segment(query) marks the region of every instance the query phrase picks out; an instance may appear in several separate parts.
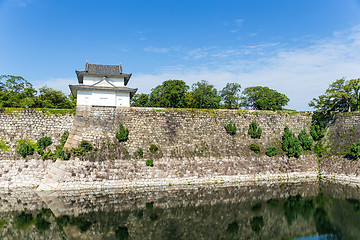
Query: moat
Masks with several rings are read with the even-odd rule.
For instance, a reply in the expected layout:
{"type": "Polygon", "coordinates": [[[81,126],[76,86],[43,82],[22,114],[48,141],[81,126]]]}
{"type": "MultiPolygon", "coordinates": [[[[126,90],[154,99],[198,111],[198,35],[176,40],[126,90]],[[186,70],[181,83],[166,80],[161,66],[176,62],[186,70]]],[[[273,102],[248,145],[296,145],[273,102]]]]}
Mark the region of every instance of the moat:
{"type": "Polygon", "coordinates": [[[156,189],[121,192],[111,189],[99,191],[89,190],[58,192],[36,192],[30,189],[21,189],[0,193],[0,239],[7,239],[305,239],[360,239],[360,190],[358,186],[343,185],[327,181],[310,181],[300,183],[271,183],[261,182],[245,185],[229,185],[223,184],[198,186],[194,185],[172,186],[156,189]]]}

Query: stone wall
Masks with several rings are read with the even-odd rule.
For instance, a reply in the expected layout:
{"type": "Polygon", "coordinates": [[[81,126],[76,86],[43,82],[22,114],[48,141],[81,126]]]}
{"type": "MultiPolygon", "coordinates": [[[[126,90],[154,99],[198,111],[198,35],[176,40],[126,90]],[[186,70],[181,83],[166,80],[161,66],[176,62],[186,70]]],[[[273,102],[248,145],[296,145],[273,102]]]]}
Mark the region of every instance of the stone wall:
{"type": "Polygon", "coordinates": [[[140,147],[147,155],[150,144],[154,144],[159,147],[160,156],[177,158],[181,157],[206,156],[222,157],[227,156],[247,156],[251,155],[249,147],[252,142],[260,145],[263,154],[270,145],[279,146],[284,127],[288,125],[290,129],[297,133],[304,129],[309,130],[311,123],[311,114],[307,112],[290,113],[267,111],[214,110],[173,109],[151,108],[123,108],[78,106],[73,126],[66,146],[71,147],[77,147],[81,140],[88,140],[100,148],[112,145],[117,149],[121,148],[115,138],[115,134],[119,127],[120,122],[129,129],[129,140],[121,146],[131,155],[135,154],[140,147]],[[247,132],[251,121],[256,121],[263,131],[260,139],[252,139],[247,132]],[[234,136],[227,134],[224,126],[230,122],[236,123],[237,131],[234,136]]]}
{"type": "MultiPolygon", "coordinates": [[[[16,142],[19,139],[27,137],[35,141],[44,136],[48,136],[52,138],[53,146],[60,143],[60,138],[64,131],[66,130],[70,131],[74,117],[73,115],[59,115],[42,113],[41,111],[29,110],[22,110],[9,113],[0,113],[0,136],[10,147],[9,151],[6,152],[0,151],[0,160],[10,160],[23,158],[19,154],[15,152],[16,142]]],[[[31,158],[38,158],[37,153],[31,158]]]]}

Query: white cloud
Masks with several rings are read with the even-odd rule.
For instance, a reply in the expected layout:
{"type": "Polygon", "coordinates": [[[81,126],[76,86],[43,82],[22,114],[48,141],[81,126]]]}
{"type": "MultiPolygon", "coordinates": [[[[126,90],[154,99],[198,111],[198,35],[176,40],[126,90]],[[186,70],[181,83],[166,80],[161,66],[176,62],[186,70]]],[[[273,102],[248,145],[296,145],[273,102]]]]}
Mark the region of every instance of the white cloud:
{"type": "Polygon", "coordinates": [[[349,78],[360,78],[360,25],[346,31],[336,32],[327,39],[307,41],[307,47],[285,48],[279,43],[267,43],[239,48],[220,49],[216,47],[200,48],[187,52],[185,58],[193,58],[201,63],[197,66],[165,66],[156,74],[135,74],[130,82],[134,87],[139,86],[139,92],[148,92],[163,81],[170,79],[182,79],[190,85],[203,79],[207,80],[217,88],[221,90],[227,82],[236,82],[241,84],[243,89],[247,87],[259,85],[267,86],[287,95],[291,100],[288,107],[299,110],[309,110],[307,104],[312,98],[321,95],[329,84],[338,79],[344,77],[349,78]]]}
{"type": "Polygon", "coordinates": [[[159,48],[151,46],[144,48],[143,50],[147,52],[160,53],[167,53],[172,49],[168,48],[159,48]]]}

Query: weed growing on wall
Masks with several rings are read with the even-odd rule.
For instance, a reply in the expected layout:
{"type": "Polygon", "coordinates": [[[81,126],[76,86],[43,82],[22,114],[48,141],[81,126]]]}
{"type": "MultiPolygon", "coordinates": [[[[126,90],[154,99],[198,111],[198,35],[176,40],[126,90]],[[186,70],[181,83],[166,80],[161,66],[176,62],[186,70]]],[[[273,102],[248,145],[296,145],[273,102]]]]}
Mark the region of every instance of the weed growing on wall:
{"type": "Polygon", "coordinates": [[[138,149],[138,154],[140,158],[143,158],[143,149],[141,148],[138,149]]]}
{"type": "Polygon", "coordinates": [[[299,134],[298,137],[299,140],[303,149],[306,150],[311,150],[313,144],[313,140],[310,136],[306,131],[304,128],[299,134]]]}
{"type": "Polygon", "coordinates": [[[38,139],[37,144],[37,151],[39,155],[43,156],[45,148],[51,145],[52,143],[51,137],[45,136],[38,139]]]}
{"type": "Polygon", "coordinates": [[[21,139],[16,141],[16,151],[24,158],[29,155],[33,155],[35,150],[37,150],[37,146],[32,139],[27,138],[23,138],[21,139]]]}
{"type": "Polygon", "coordinates": [[[290,131],[287,125],[284,129],[284,133],[282,137],[282,148],[288,157],[299,157],[301,154],[302,150],[301,143],[299,140],[292,131],[290,131]]]}
{"type": "Polygon", "coordinates": [[[271,146],[267,149],[266,154],[266,155],[270,157],[274,156],[278,154],[278,148],[273,146],[271,146]]]}
{"type": "Polygon", "coordinates": [[[62,146],[64,146],[69,136],[69,131],[65,130],[61,137],[60,142],[62,146]]]}
{"type": "Polygon", "coordinates": [[[234,135],[236,134],[236,130],[237,130],[235,123],[231,123],[233,122],[231,120],[229,123],[224,126],[224,129],[225,127],[227,133],[233,136],[234,135]]]}
{"type": "Polygon", "coordinates": [[[325,133],[325,115],[321,113],[315,112],[312,117],[312,123],[310,133],[314,140],[317,141],[321,140],[324,137],[325,133]]]}
{"type": "Polygon", "coordinates": [[[72,148],[71,151],[72,155],[75,156],[84,156],[86,152],[88,152],[92,150],[93,149],[92,144],[85,140],[82,140],[79,146],[80,147],[74,148],[72,148]]]}
{"type": "Polygon", "coordinates": [[[0,138],[0,150],[3,151],[8,151],[10,147],[7,143],[6,144],[2,138],[0,138]]]}
{"type": "Polygon", "coordinates": [[[250,149],[256,153],[259,153],[260,151],[260,146],[254,143],[253,142],[250,146],[250,149]]]}
{"type": "Polygon", "coordinates": [[[258,125],[256,121],[252,121],[250,125],[249,126],[248,134],[253,138],[260,138],[262,133],[262,131],[260,127],[258,125]]]}
{"type": "Polygon", "coordinates": [[[314,147],[314,151],[318,157],[322,157],[325,152],[325,149],[321,142],[317,142],[314,147]]]}
{"type": "Polygon", "coordinates": [[[146,160],[146,166],[150,166],[153,167],[154,166],[153,163],[153,158],[149,158],[151,159],[146,160]]]}
{"type": "Polygon", "coordinates": [[[149,148],[149,151],[152,153],[154,153],[158,151],[158,147],[154,144],[151,144],[149,148]]]}
{"type": "Polygon", "coordinates": [[[124,142],[128,140],[128,136],[129,132],[127,128],[126,129],[120,121],[119,126],[119,128],[117,132],[116,133],[116,137],[120,142],[124,142]]]}
{"type": "Polygon", "coordinates": [[[352,158],[356,159],[360,158],[360,139],[355,143],[353,143],[349,150],[349,154],[352,158]]]}

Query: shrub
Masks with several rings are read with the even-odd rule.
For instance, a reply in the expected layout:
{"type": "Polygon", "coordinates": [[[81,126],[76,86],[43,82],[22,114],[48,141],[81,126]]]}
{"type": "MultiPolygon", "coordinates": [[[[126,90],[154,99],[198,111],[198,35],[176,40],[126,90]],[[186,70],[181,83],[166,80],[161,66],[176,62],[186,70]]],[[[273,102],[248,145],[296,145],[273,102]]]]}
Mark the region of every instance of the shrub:
{"type": "Polygon", "coordinates": [[[45,160],[51,159],[55,161],[56,159],[56,154],[52,153],[51,150],[48,150],[44,152],[42,156],[42,159],[45,160]]]}
{"type": "Polygon", "coordinates": [[[50,146],[52,143],[52,141],[50,137],[46,136],[45,136],[38,139],[37,144],[37,151],[41,157],[44,153],[44,149],[45,151],[46,147],[50,146]]]}
{"type": "Polygon", "coordinates": [[[51,223],[43,218],[42,214],[40,213],[38,214],[37,214],[36,218],[35,227],[41,232],[45,232],[45,231],[50,229],[50,227],[51,223]]]}
{"type": "Polygon", "coordinates": [[[0,139],[0,150],[4,151],[8,151],[10,147],[10,146],[5,143],[1,137],[0,139]]]}
{"type": "Polygon", "coordinates": [[[276,147],[271,146],[267,149],[266,154],[266,155],[270,157],[274,156],[278,154],[278,148],[276,147]]]}
{"type": "Polygon", "coordinates": [[[325,149],[322,144],[321,142],[317,142],[314,147],[314,150],[318,157],[322,157],[325,151],[325,149]]]}
{"type": "Polygon", "coordinates": [[[91,151],[93,148],[91,144],[85,140],[82,140],[78,148],[72,148],[71,151],[72,155],[75,156],[82,156],[87,152],[91,151]]]}
{"type": "Polygon", "coordinates": [[[301,155],[302,149],[301,144],[299,140],[292,131],[289,130],[288,126],[286,126],[284,130],[284,133],[282,137],[282,148],[288,157],[298,157],[301,155]]]}
{"type": "Polygon", "coordinates": [[[143,158],[143,152],[142,148],[139,148],[138,153],[139,157],[142,158],[143,158]]]}
{"type": "Polygon", "coordinates": [[[128,140],[128,136],[129,132],[127,128],[125,129],[122,123],[120,122],[118,131],[116,133],[116,137],[119,141],[120,142],[124,142],[128,140]]]}
{"type": "Polygon", "coordinates": [[[23,212],[14,219],[14,225],[15,229],[21,230],[25,230],[31,228],[31,226],[35,223],[35,219],[33,217],[31,213],[28,214],[23,211],[23,212]]]}
{"type": "Polygon", "coordinates": [[[159,150],[158,149],[158,148],[155,144],[151,144],[149,148],[149,151],[153,153],[154,153],[159,150]]]}
{"type": "Polygon", "coordinates": [[[312,123],[310,133],[313,138],[313,140],[318,141],[324,137],[325,133],[325,123],[324,125],[325,116],[321,113],[314,113],[312,117],[312,123]]]}
{"type": "Polygon", "coordinates": [[[262,133],[262,131],[260,127],[258,125],[256,121],[252,121],[250,125],[249,126],[248,134],[253,138],[260,138],[262,133]]]}
{"type": "Polygon", "coordinates": [[[237,130],[235,123],[231,123],[233,122],[231,120],[229,123],[224,126],[224,129],[225,127],[227,133],[233,136],[234,135],[236,134],[236,130],[237,130]]]}
{"type": "Polygon", "coordinates": [[[355,159],[356,159],[360,158],[360,139],[356,142],[358,143],[353,143],[349,150],[349,154],[355,159]]]}
{"type": "Polygon", "coordinates": [[[147,160],[146,161],[146,166],[150,166],[153,167],[153,159],[151,158],[147,160]]]}
{"type": "Polygon", "coordinates": [[[16,141],[17,146],[16,147],[16,151],[24,158],[29,155],[33,155],[35,150],[37,150],[37,146],[32,139],[27,138],[21,139],[16,141]]]}
{"type": "Polygon", "coordinates": [[[299,134],[298,137],[299,140],[303,149],[306,150],[311,150],[313,144],[313,140],[310,136],[306,131],[304,128],[299,134]]]}
{"type": "Polygon", "coordinates": [[[259,153],[260,151],[260,146],[254,143],[253,142],[250,146],[250,149],[256,153],[259,153]]]}
{"type": "Polygon", "coordinates": [[[67,140],[69,135],[69,131],[65,130],[61,137],[60,142],[62,146],[64,146],[67,140]]]}
{"type": "Polygon", "coordinates": [[[128,228],[126,226],[124,227],[118,227],[115,232],[115,236],[117,240],[125,240],[129,238],[128,228]]]}

